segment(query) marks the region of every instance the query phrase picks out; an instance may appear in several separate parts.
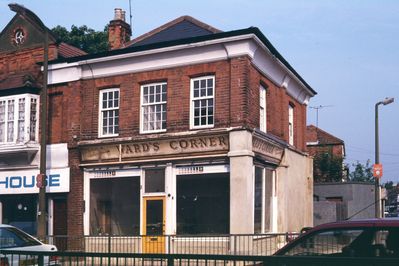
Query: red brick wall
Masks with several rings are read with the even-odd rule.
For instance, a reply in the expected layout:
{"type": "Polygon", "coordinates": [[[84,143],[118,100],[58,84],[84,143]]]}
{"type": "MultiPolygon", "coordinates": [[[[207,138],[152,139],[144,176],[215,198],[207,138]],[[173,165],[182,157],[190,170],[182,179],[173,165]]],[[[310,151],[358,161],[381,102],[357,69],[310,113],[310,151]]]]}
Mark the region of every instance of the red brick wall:
{"type": "MultiPolygon", "coordinates": [[[[9,53],[0,53],[0,81],[9,75],[17,74],[30,73],[34,78],[38,78],[41,84],[41,77],[40,66],[36,63],[43,62],[43,57],[44,51],[42,47],[22,50],[9,53]]],[[[54,60],[57,56],[57,51],[55,45],[50,45],[49,50],[49,60],[54,60]]]]}
{"type": "MultiPolygon", "coordinates": [[[[301,104],[287,94],[285,89],[278,87],[264,77],[250,64],[250,60],[246,56],[229,60],[189,66],[110,77],[71,83],[72,91],[82,91],[82,106],[83,110],[81,119],[79,136],[80,140],[94,139],[98,137],[99,90],[106,88],[120,88],[120,138],[139,134],[140,112],[140,85],[147,83],[163,81],[167,82],[167,132],[178,132],[190,130],[190,78],[206,75],[215,75],[215,128],[221,128],[241,126],[251,128],[259,128],[259,86],[261,82],[267,86],[267,124],[268,132],[288,142],[288,105],[292,102],[295,106],[294,116],[295,136],[295,146],[301,150],[305,151],[306,110],[306,106],[301,104]]],[[[76,105],[76,101],[68,96],[71,105],[76,105]]],[[[74,108],[69,107],[68,116],[74,108]]],[[[81,96],[75,93],[75,97],[81,96]]]]}

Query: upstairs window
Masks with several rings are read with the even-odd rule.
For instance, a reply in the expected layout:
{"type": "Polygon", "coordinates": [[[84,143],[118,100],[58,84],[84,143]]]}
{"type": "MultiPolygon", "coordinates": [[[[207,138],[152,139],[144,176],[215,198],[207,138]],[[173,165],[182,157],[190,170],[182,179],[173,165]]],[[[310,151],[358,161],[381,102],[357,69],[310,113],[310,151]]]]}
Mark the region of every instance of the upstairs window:
{"type": "Polygon", "coordinates": [[[288,123],[289,139],[289,143],[290,145],[294,145],[294,107],[290,104],[289,103],[288,110],[288,123]]]}
{"type": "Polygon", "coordinates": [[[214,102],[215,80],[215,76],[205,76],[202,77],[191,79],[191,111],[190,128],[208,128],[214,126],[214,102]]]}
{"type": "Polygon", "coordinates": [[[100,91],[100,104],[99,102],[100,110],[99,133],[99,137],[107,137],[118,136],[119,130],[119,101],[120,103],[119,89],[115,88],[111,89],[105,89],[100,91]]]}
{"type": "Polygon", "coordinates": [[[166,131],[166,119],[167,97],[167,82],[157,83],[148,84],[141,86],[141,133],[155,132],[159,132],[166,131]]]}
{"type": "Polygon", "coordinates": [[[4,97],[0,97],[0,144],[13,143],[24,143],[30,141],[36,142],[38,137],[37,127],[38,115],[38,95],[23,94],[21,95],[17,95],[4,97]]]}
{"type": "Polygon", "coordinates": [[[266,132],[267,130],[267,124],[266,105],[266,89],[264,86],[260,85],[260,107],[260,114],[259,127],[261,131],[266,132]]]}

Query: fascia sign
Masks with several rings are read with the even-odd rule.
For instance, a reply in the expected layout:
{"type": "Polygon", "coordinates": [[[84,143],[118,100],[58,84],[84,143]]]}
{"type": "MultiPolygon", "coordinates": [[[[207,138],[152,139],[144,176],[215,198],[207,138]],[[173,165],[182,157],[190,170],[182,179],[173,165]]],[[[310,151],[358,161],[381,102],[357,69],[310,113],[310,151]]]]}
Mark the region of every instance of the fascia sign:
{"type": "MultiPolygon", "coordinates": [[[[32,194],[39,193],[39,189],[36,185],[36,177],[39,173],[39,170],[33,170],[3,171],[0,171],[0,195],[11,194],[32,194]]],[[[46,189],[46,193],[52,193],[69,192],[70,188],[70,171],[69,167],[67,168],[55,169],[47,170],[46,177],[47,184],[46,189]]]]}

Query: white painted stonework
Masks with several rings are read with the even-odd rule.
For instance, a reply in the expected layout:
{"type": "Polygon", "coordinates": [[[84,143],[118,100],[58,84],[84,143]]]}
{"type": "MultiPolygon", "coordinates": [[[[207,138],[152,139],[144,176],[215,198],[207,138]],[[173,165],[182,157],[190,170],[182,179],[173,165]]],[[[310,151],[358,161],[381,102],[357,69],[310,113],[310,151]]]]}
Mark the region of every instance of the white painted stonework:
{"type": "Polygon", "coordinates": [[[286,88],[288,94],[302,103],[308,104],[309,98],[315,94],[307,88],[282,62],[278,60],[258,38],[253,34],[238,36],[218,39],[191,44],[178,45],[170,47],[148,50],[79,61],[71,63],[57,63],[49,65],[48,83],[51,85],[67,82],[126,74],[191,65],[196,64],[213,62],[241,56],[248,56],[256,68],[278,86],[286,88]]]}

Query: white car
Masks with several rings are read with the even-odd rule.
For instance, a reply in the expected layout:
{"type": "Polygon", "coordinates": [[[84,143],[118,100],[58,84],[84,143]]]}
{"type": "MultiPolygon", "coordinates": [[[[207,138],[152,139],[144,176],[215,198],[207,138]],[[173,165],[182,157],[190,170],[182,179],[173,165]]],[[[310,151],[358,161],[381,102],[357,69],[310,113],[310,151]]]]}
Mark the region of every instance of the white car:
{"type": "MultiPolygon", "coordinates": [[[[57,251],[56,246],[42,243],[37,239],[32,236],[13,226],[8,225],[0,224],[0,250],[33,251],[44,251],[48,252],[57,251]]],[[[33,265],[37,264],[37,257],[32,256],[20,255],[0,255],[0,265],[33,265]]],[[[44,259],[45,265],[53,265],[57,264],[57,258],[52,256],[45,256],[44,259]]]]}

